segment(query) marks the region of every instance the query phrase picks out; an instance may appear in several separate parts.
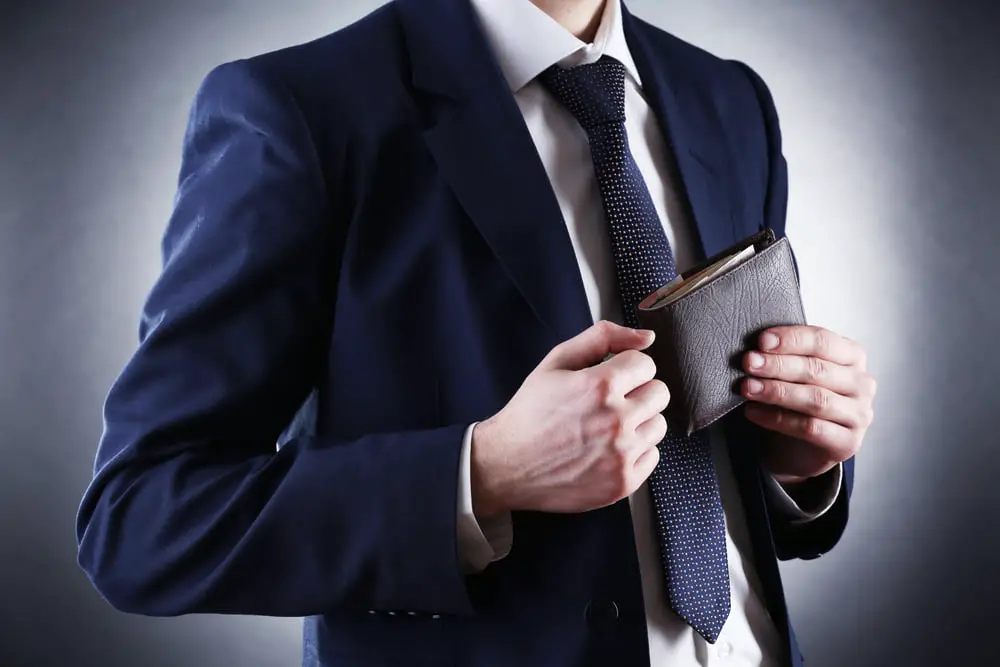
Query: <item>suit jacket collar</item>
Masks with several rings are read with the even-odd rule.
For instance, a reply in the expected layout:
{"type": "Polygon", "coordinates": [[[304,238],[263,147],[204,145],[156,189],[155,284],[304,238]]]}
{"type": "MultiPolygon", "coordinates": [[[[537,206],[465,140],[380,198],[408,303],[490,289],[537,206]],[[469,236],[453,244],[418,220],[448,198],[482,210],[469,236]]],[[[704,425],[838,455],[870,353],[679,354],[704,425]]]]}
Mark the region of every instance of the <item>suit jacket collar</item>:
{"type": "Polygon", "coordinates": [[[623,64],[632,80],[641,85],[641,81],[625,37],[622,18],[622,6],[618,0],[607,2],[593,43],[587,44],[572,34],[528,0],[470,0],[492,52],[498,62],[512,92],[517,92],[551,66],[558,64],[566,68],[597,61],[603,54],[613,57],[623,64]]]}
{"type": "Polygon", "coordinates": [[[626,35],[644,84],[644,93],[658,120],[667,142],[675,171],[675,186],[697,231],[701,257],[711,256],[737,242],[732,198],[736,180],[730,170],[732,161],[725,152],[724,129],[717,124],[719,117],[709,84],[696,78],[706,69],[695,62],[693,54],[706,58],[710,57],[635,17],[625,9],[623,17],[626,35]]]}
{"type": "MultiPolygon", "coordinates": [[[[410,59],[413,86],[434,98],[424,109],[429,124],[423,135],[446,181],[538,318],[548,326],[556,341],[567,339],[593,323],[576,259],[555,195],[510,89],[468,0],[396,0],[410,59]]],[[[687,195],[688,211],[697,226],[701,255],[710,255],[733,243],[733,223],[723,183],[716,182],[727,162],[719,152],[717,134],[701,113],[710,107],[699,87],[684,75],[690,64],[675,50],[653,41],[664,34],[636,19],[622,6],[624,30],[649,101],[659,119],[676,161],[677,185],[687,195]]]]}

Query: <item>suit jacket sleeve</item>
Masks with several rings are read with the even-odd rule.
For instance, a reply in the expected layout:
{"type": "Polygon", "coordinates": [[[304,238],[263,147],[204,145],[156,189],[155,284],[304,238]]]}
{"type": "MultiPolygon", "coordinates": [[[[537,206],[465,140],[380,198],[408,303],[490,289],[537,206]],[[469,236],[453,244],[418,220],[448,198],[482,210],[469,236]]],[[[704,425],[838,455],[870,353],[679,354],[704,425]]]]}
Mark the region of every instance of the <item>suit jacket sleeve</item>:
{"type": "MultiPolygon", "coordinates": [[[[776,551],[779,559],[788,560],[796,558],[813,559],[832,549],[842,536],[847,524],[854,477],[854,458],[844,462],[841,486],[836,502],[829,510],[817,519],[804,523],[791,521],[787,515],[769,508],[769,512],[776,551]]],[[[778,116],[772,96],[766,84],[754,70],[745,64],[737,62],[751,83],[761,110],[767,143],[767,193],[764,219],[766,225],[774,229],[779,238],[785,235],[785,227],[788,197],[788,173],[786,160],[783,154],[781,134],[778,116]]]]}
{"type": "Polygon", "coordinates": [[[77,527],[80,563],[104,597],[121,610],[156,616],[198,612],[301,616],[348,608],[470,613],[470,607],[457,555],[456,516],[460,451],[467,423],[427,431],[372,434],[349,442],[301,435],[276,450],[277,439],[322,374],[333,320],[340,225],[307,125],[290,91],[255,71],[250,61],[222,65],[206,76],[191,111],[175,208],[163,238],[164,268],[143,306],[139,347],[108,394],[94,477],[79,508],[77,527]]]}

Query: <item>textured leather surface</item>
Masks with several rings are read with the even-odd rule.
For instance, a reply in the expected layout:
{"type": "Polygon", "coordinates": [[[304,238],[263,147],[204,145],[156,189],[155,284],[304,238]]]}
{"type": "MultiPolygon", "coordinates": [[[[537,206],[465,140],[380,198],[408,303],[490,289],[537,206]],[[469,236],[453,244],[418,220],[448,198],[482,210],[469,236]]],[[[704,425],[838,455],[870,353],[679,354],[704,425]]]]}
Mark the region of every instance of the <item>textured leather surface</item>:
{"type": "Polygon", "coordinates": [[[639,326],[655,330],[658,336],[649,353],[657,363],[657,375],[670,389],[672,396],[666,415],[671,430],[688,434],[706,427],[746,401],[738,392],[738,383],[744,375],[741,366],[742,355],[755,344],[757,335],[766,328],[779,325],[804,324],[805,318],[790,246],[785,237],[760,250],[751,258],[729,272],[705,284],[671,304],[654,310],[638,310],[639,326]]]}

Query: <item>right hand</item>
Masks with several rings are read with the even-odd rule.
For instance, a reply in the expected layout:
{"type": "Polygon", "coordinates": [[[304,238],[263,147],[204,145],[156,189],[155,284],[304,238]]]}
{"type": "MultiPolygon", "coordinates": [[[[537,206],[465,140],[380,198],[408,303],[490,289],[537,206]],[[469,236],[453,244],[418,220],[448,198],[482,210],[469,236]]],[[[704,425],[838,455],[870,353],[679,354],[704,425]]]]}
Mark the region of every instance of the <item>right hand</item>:
{"type": "Polygon", "coordinates": [[[512,510],[576,513],[604,507],[630,495],[647,479],[659,461],[658,446],[668,429],[662,413],[670,401],[667,386],[655,378],[656,368],[652,358],[642,352],[653,342],[654,332],[629,328],[602,321],[552,349],[526,379],[508,404],[493,417],[476,425],[473,432],[471,453],[474,512],[481,518],[512,510]]]}

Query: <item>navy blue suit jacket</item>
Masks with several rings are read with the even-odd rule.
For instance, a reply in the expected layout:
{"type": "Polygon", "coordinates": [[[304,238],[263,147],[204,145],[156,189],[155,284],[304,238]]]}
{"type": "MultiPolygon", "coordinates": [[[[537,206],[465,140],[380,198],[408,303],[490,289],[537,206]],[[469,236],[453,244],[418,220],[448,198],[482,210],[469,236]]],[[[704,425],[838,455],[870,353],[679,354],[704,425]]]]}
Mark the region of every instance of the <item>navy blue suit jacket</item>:
{"type": "MultiPolygon", "coordinates": [[[[513,551],[481,573],[463,577],[457,553],[456,504],[460,445],[468,424],[497,412],[549,349],[592,324],[577,264],[557,203],[523,120],[465,0],[395,0],[359,22],[318,41],[218,67],[207,76],[195,99],[185,143],[176,205],[163,239],[164,267],[143,308],[139,347],[108,395],[95,475],[78,512],[79,561],[103,596],[121,611],[163,616],[200,612],[314,617],[307,623],[306,662],[369,665],[646,665],[648,660],[641,589],[628,502],[580,515],[515,513],[513,551]]],[[[714,57],[626,13],[625,30],[648,96],[668,139],[702,253],[710,254],[767,225],[783,234],[786,208],[786,169],[773,102],[763,82],[746,66],[714,57]]],[[[834,546],[846,523],[852,469],[849,462],[839,503],[819,520],[798,529],[769,514],[754,450],[760,434],[738,415],[727,420],[730,448],[770,612],[796,660],[776,559],[816,557],[834,546]]]]}

